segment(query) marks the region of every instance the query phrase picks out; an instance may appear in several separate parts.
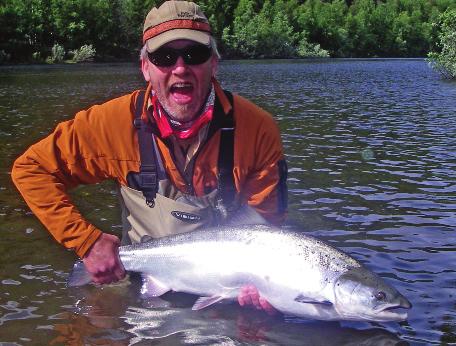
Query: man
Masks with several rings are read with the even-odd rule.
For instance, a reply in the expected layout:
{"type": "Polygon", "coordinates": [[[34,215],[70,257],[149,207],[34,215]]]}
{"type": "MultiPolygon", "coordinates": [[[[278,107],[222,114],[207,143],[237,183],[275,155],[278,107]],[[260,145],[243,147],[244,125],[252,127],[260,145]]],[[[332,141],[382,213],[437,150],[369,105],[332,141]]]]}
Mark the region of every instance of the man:
{"type": "MultiPolygon", "coordinates": [[[[186,231],[223,222],[242,205],[249,205],[268,221],[278,224],[286,213],[286,169],[278,128],[269,114],[241,97],[222,90],[215,78],[219,58],[208,20],[196,4],[184,1],[168,1],[158,8],[153,8],[146,17],[143,33],[144,46],[141,53],[141,69],[148,86],[146,91],[137,91],[77,113],[74,119],[60,124],[51,135],[29,148],[14,164],[12,175],[14,182],[32,210],[49,230],[59,243],[74,250],[83,261],[94,282],[101,284],[123,279],[125,273],[118,256],[119,239],[98,229],[85,220],[70,200],[67,190],[81,184],[96,183],[106,179],[114,179],[119,184],[124,228],[122,242],[126,244],[186,231]]],[[[255,287],[244,287],[238,299],[241,305],[249,304],[272,312],[272,307],[259,296],[255,287]]]]}

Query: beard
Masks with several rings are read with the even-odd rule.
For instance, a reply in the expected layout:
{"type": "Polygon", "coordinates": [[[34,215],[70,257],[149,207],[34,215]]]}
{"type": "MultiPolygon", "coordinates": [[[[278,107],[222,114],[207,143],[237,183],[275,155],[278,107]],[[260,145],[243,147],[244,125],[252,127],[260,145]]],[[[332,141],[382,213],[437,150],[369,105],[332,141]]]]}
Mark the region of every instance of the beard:
{"type": "Polygon", "coordinates": [[[167,100],[163,100],[163,96],[162,98],[161,95],[157,95],[157,97],[161,105],[167,114],[171,119],[176,120],[180,122],[185,122],[193,120],[194,117],[196,117],[196,114],[189,114],[191,106],[192,105],[174,105],[173,109],[167,104],[167,100]]]}
{"type": "Polygon", "coordinates": [[[195,105],[193,103],[181,105],[175,103],[171,106],[168,99],[161,92],[157,91],[156,92],[157,99],[169,118],[176,121],[183,123],[189,122],[193,120],[198,117],[203,110],[205,104],[210,93],[211,89],[209,89],[208,93],[204,100],[202,100],[200,105],[195,109],[195,105]]]}

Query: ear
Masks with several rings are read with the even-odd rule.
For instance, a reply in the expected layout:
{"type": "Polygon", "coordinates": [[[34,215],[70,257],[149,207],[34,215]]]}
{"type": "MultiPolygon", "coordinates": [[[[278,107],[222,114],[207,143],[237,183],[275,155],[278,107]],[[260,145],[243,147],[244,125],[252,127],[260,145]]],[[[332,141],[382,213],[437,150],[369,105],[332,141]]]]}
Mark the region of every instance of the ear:
{"type": "Polygon", "coordinates": [[[150,82],[150,71],[149,67],[150,61],[146,58],[141,58],[141,70],[144,78],[146,82],[150,82]]]}

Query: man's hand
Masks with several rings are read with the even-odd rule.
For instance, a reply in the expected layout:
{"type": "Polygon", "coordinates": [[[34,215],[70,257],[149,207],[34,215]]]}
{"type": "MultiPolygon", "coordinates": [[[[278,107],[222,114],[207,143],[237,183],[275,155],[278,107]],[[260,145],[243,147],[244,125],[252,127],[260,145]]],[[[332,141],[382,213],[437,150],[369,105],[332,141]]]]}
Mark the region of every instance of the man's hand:
{"type": "Polygon", "coordinates": [[[125,271],[119,259],[118,248],[120,245],[120,241],[116,236],[104,233],[103,233],[92,246],[87,253],[82,259],[87,270],[92,277],[93,282],[97,284],[105,284],[118,281],[125,277],[125,271]]]}
{"type": "Polygon", "coordinates": [[[242,286],[238,296],[238,301],[241,306],[253,305],[257,310],[263,310],[272,316],[278,312],[267,300],[260,296],[258,291],[256,287],[252,285],[242,286]]]}

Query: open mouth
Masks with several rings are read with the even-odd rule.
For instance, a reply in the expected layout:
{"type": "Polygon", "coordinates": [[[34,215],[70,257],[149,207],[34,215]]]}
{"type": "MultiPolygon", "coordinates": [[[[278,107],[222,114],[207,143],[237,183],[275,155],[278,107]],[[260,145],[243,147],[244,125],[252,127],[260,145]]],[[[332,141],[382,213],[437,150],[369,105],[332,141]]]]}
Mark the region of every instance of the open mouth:
{"type": "Polygon", "coordinates": [[[174,83],[170,88],[170,93],[177,103],[187,103],[191,101],[193,93],[194,88],[192,84],[193,83],[185,82],[180,82],[178,83],[174,83]]]}

